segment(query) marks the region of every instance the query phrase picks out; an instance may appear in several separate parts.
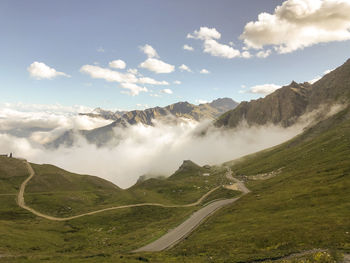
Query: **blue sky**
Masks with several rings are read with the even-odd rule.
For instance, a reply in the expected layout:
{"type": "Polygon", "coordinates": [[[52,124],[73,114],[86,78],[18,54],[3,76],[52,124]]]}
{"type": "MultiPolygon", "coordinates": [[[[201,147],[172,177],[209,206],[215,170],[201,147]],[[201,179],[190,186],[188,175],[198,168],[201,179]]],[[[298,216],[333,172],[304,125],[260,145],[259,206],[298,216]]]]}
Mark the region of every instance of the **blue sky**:
{"type": "Polygon", "coordinates": [[[253,0],[237,1],[227,0],[215,1],[199,0],[195,1],[183,0],[172,1],[156,0],[100,1],[31,1],[1,0],[0,5],[0,79],[1,103],[9,103],[80,105],[110,109],[132,109],[143,106],[162,106],[181,101],[196,103],[200,100],[210,101],[220,97],[230,97],[238,101],[254,99],[267,94],[256,92],[273,83],[277,87],[294,81],[301,82],[311,80],[340,65],[350,58],[349,37],[350,22],[349,1],[317,0],[259,1],[253,0]],[[100,68],[114,71],[126,74],[127,69],[138,69],[137,80],[130,83],[110,81],[104,77],[94,78],[95,71],[100,68]],[[171,73],[157,73],[139,66],[149,58],[175,66],[171,73]],[[48,78],[27,69],[36,61],[62,73],[48,78]],[[140,83],[140,79],[145,77],[160,81],[165,81],[170,85],[153,85],[140,83]],[[159,56],[148,56],[139,48],[147,44],[153,47],[159,56]],[[120,59],[126,63],[126,69],[109,68],[109,62],[120,59]],[[333,20],[322,20],[324,14],[334,12],[333,20]],[[144,89],[136,94],[126,87],[135,86],[144,89]],[[265,58],[256,57],[259,51],[271,53],[265,58]],[[210,37],[199,29],[206,28],[215,34],[210,37]],[[182,71],[178,68],[184,63],[192,72],[182,71]],[[93,66],[89,72],[82,70],[83,65],[93,66]],[[258,15],[264,12],[271,14],[266,19],[258,15]],[[192,51],[182,49],[185,44],[193,47],[192,51]],[[202,69],[208,70],[210,74],[199,74],[202,69]],[[244,52],[249,52],[250,59],[243,56],[244,52]],[[259,22],[247,27],[249,21],[259,22]],[[282,7],[275,12],[276,6],[282,7]],[[300,14],[301,7],[306,9],[300,14]],[[180,80],[180,85],[173,83],[180,80]],[[244,37],[239,38],[245,32],[244,37]]]}

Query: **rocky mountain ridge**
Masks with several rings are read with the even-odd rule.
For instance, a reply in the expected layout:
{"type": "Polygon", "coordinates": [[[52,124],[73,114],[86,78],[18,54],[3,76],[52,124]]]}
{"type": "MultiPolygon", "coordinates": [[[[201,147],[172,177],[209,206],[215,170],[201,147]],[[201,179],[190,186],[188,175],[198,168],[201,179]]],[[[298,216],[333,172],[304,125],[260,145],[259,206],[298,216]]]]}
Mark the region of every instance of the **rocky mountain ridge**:
{"type": "Polygon", "coordinates": [[[263,98],[255,100],[241,102],[236,108],[227,112],[218,118],[215,124],[218,127],[224,127],[233,128],[237,126],[242,122],[246,122],[249,125],[253,125],[278,124],[287,127],[293,125],[302,115],[318,108],[324,104],[327,108],[329,105],[348,103],[350,99],[350,58],[346,63],[327,74],[322,78],[313,84],[305,82],[301,83],[292,82],[292,83],[279,89],[263,98]]]}

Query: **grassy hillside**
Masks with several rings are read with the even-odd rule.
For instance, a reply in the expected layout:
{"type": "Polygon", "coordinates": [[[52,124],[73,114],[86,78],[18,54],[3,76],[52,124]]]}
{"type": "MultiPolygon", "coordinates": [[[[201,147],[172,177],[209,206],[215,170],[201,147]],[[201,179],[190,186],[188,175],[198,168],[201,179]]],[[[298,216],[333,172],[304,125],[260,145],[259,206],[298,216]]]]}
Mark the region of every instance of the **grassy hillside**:
{"type": "MultiPolygon", "coordinates": [[[[34,216],[16,205],[15,193],[27,173],[21,162],[15,159],[0,159],[2,189],[10,189],[4,195],[0,195],[0,262],[140,262],[144,261],[155,262],[246,262],[278,259],[297,252],[316,249],[328,249],[327,253],[316,252],[302,257],[311,262],[332,262],[344,252],[350,253],[350,224],[349,220],[350,200],[350,109],[348,108],[313,127],[294,139],[276,147],[228,163],[237,178],[241,178],[252,191],[234,204],[217,212],[180,244],[167,252],[130,254],[130,251],[156,239],[183,221],[199,207],[180,208],[140,207],[111,211],[64,222],[53,222],[34,216]],[[268,173],[276,176],[266,180],[253,180],[255,175],[268,173]]],[[[176,203],[186,203],[196,201],[209,188],[226,183],[224,167],[200,167],[186,160],[178,171],[167,179],[152,179],[141,181],[128,190],[122,190],[99,178],[73,174],[53,166],[43,165],[33,165],[37,175],[28,187],[28,192],[25,196],[27,203],[41,211],[61,215],[67,215],[124,202],[149,201],[176,203]],[[60,210],[59,206],[70,207],[60,210]],[[202,176],[207,172],[211,176],[202,176]]],[[[237,194],[221,188],[208,196],[204,202],[237,194]]]]}
{"type": "MultiPolygon", "coordinates": [[[[16,194],[20,185],[29,174],[22,162],[15,159],[0,158],[1,169],[1,177],[2,187],[8,189],[9,195],[0,194],[0,262],[104,262],[111,260],[116,261],[139,262],[139,256],[128,253],[158,238],[182,222],[200,206],[184,208],[165,208],[149,206],[110,211],[63,222],[56,222],[37,217],[16,205],[16,194]]],[[[36,174],[28,184],[25,194],[26,204],[41,212],[59,216],[66,216],[105,207],[109,207],[124,203],[131,203],[155,201],[159,203],[190,203],[196,201],[213,187],[225,182],[224,175],[225,170],[217,167],[202,168],[191,162],[186,162],[170,179],[149,179],[139,183],[130,189],[123,190],[108,182],[96,177],[71,173],[51,165],[38,165],[32,164],[36,174]],[[211,175],[206,177],[201,174],[205,171],[211,175]]],[[[219,190],[206,198],[205,202],[228,195],[219,190]]],[[[231,190],[232,196],[237,193],[231,190]]]]}
{"type": "Polygon", "coordinates": [[[25,192],[25,199],[27,204],[39,211],[47,214],[62,217],[69,216],[113,206],[150,202],[150,203],[173,204],[186,204],[195,202],[206,193],[212,189],[227,182],[224,169],[217,167],[202,168],[192,162],[186,161],[176,173],[168,178],[152,178],[138,183],[132,187],[126,190],[121,189],[109,182],[100,178],[92,176],[71,173],[52,165],[40,165],[32,164],[35,174],[34,178],[29,182],[25,192]],[[211,176],[204,177],[202,173],[209,173],[211,176]]]}
{"type": "Polygon", "coordinates": [[[15,194],[18,192],[20,185],[28,175],[27,169],[23,161],[13,158],[1,157],[0,155],[0,195],[11,194],[15,194]]]}
{"type": "MultiPolygon", "coordinates": [[[[149,259],[154,257],[158,260],[180,260],[185,257],[187,262],[244,262],[265,260],[282,257],[296,252],[318,248],[329,249],[330,257],[337,258],[337,253],[350,252],[350,223],[349,219],[350,203],[350,112],[349,108],[320,123],[300,136],[275,148],[251,155],[229,164],[237,177],[247,180],[248,185],[252,192],[242,198],[235,204],[218,212],[183,242],[170,251],[156,255],[148,254],[149,259]],[[251,180],[250,176],[274,171],[282,167],[282,172],[271,179],[258,181],[251,180]]],[[[322,259],[318,262],[333,262],[322,259]]]]}

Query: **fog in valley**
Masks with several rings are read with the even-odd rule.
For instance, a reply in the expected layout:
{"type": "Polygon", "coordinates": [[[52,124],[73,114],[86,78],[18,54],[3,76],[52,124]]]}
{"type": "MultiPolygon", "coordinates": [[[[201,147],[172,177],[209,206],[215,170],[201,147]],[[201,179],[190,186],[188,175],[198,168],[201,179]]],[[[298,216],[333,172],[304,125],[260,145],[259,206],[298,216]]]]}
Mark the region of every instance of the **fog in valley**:
{"type": "Polygon", "coordinates": [[[77,115],[77,111],[82,111],[81,107],[65,109],[57,108],[28,108],[16,105],[4,105],[0,110],[0,153],[14,152],[14,156],[25,158],[31,162],[53,164],[72,172],[95,175],[108,180],[123,188],[131,187],[141,175],[168,176],[178,169],[183,161],[189,159],[200,165],[211,164],[219,164],[281,143],[293,137],[302,131],[308,122],[305,121],[288,128],[270,125],[262,127],[249,127],[243,124],[239,127],[231,130],[219,129],[212,126],[210,121],[196,122],[192,120],[184,119],[176,124],[160,122],[154,122],[154,126],[135,125],[124,128],[115,128],[114,132],[120,139],[116,144],[109,144],[99,147],[86,141],[83,137],[76,135],[76,139],[72,147],[62,146],[55,148],[50,148],[43,146],[68,130],[92,129],[106,125],[112,122],[101,119],[77,115]]]}

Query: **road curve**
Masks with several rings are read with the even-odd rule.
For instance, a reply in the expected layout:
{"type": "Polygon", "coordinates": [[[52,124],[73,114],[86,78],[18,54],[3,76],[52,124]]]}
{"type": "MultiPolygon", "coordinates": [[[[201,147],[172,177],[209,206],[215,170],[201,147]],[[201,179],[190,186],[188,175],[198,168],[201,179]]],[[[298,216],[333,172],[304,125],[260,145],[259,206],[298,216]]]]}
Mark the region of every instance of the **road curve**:
{"type": "Polygon", "coordinates": [[[173,229],[155,241],[145,246],[135,250],[132,252],[155,252],[164,250],[172,247],[181,241],[187,236],[207,218],[219,209],[238,200],[242,196],[250,192],[250,191],[244,184],[244,183],[232,177],[232,172],[229,167],[227,170],[226,177],[230,180],[236,182],[239,190],[244,193],[239,197],[230,199],[226,199],[213,202],[192,214],[190,218],[189,218],[177,227],[173,229]]]}
{"type": "Polygon", "coordinates": [[[193,203],[182,205],[167,205],[156,203],[143,203],[127,205],[111,207],[103,209],[93,211],[69,217],[56,217],[44,214],[40,212],[33,209],[25,204],[24,197],[25,188],[27,184],[33,177],[35,173],[29,162],[25,161],[25,163],[29,172],[29,177],[21,184],[19,192],[17,198],[17,202],[20,207],[36,215],[43,218],[54,221],[66,221],[78,218],[85,216],[97,214],[103,212],[112,210],[128,208],[144,206],[155,206],[167,208],[175,208],[188,207],[195,206],[199,204],[209,195],[220,187],[220,186],[215,187],[205,194],[195,202],[193,203]]]}

